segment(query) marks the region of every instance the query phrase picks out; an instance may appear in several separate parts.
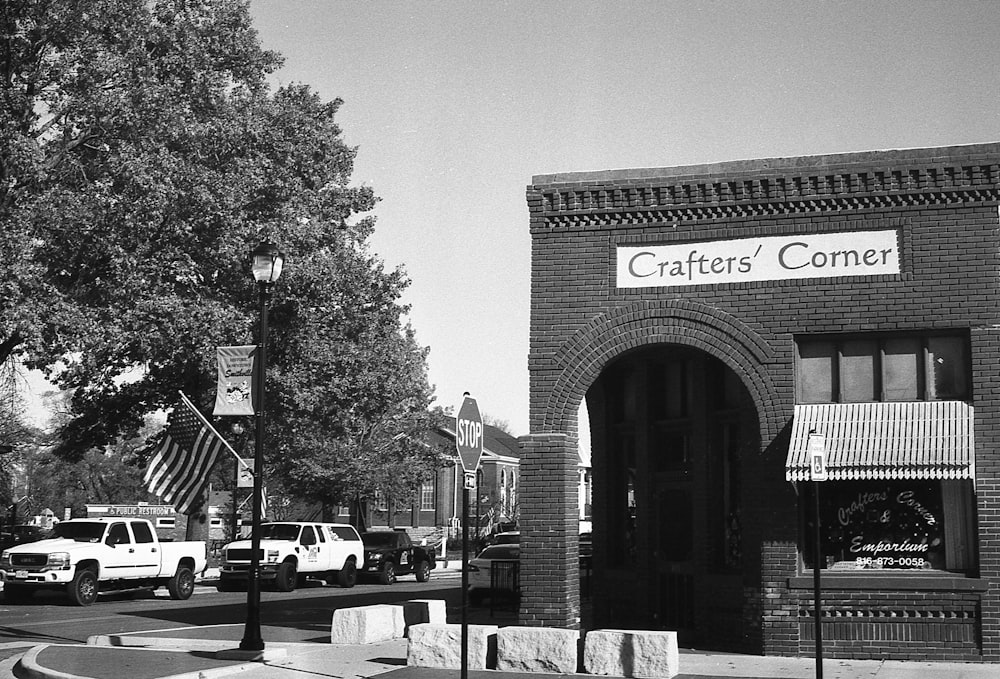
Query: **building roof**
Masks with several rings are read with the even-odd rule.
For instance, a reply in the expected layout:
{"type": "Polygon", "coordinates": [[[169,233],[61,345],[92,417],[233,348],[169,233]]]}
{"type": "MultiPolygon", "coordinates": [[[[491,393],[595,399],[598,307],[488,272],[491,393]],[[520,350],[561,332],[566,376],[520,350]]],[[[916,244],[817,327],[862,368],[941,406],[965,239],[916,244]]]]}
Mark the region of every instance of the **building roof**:
{"type": "Polygon", "coordinates": [[[583,171],[536,175],[532,176],[532,185],[538,187],[550,185],[599,183],[654,179],[665,180],[695,180],[699,178],[718,178],[760,173],[778,174],[787,173],[808,173],[835,167],[868,166],[875,164],[889,164],[912,163],[935,166],[957,157],[967,160],[980,159],[1000,153],[1000,142],[921,148],[893,149],[786,157],[778,157],[738,160],[680,166],[583,171]]]}

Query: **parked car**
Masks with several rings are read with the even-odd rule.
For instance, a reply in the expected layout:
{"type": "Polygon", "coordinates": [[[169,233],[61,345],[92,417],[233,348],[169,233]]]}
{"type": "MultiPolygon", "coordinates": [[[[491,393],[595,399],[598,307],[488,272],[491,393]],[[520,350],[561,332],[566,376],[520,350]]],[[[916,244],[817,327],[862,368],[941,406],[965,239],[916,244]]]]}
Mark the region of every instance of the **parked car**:
{"type": "Polygon", "coordinates": [[[519,544],[520,540],[520,531],[506,531],[502,532],[496,533],[491,540],[490,544],[519,544]]]}
{"type": "Polygon", "coordinates": [[[364,574],[377,577],[382,584],[394,584],[398,575],[413,573],[418,582],[426,582],[430,576],[430,571],[436,567],[436,559],[434,551],[412,543],[408,534],[402,531],[374,531],[361,534],[364,545],[364,574]]]}
{"type": "Polygon", "coordinates": [[[94,604],[100,591],[166,586],[172,599],[187,599],[193,594],[196,573],[202,573],[206,566],[206,543],[202,541],[160,542],[150,522],[144,519],[102,518],[66,520],[59,523],[51,530],[54,537],[5,549],[0,556],[0,573],[4,580],[4,598],[8,604],[24,602],[38,589],[64,588],[74,604],[84,606],[94,604]]]}
{"type": "MultiPolygon", "coordinates": [[[[363,561],[364,555],[361,539],[354,527],[348,524],[301,522],[272,522],[261,525],[260,548],[262,556],[259,575],[261,582],[268,582],[281,592],[292,591],[311,574],[321,577],[331,584],[335,582],[345,588],[353,587],[357,580],[357,565],[363,561]]],[[[251,563],[251,539],[244,539],[224,546],[217,590],[232,591],[241,586],[245,588],[251,563]]]]}
{"type": "Polygon", "coordinates": [[[47,529],[34,525],[26,524],[13,526],[10,532],[5,531],[0,539],[0,548],[6,548],[21,544],[31,543],[45,539],[51,536],[51,529],[47,529]]]}
{"type": "Polygon", "coordinates": [[[505,562],[512,566],[505,572],[499,585],[500,589],[513,593],[518,592],[518,575],[520,548],[519,544],[507,544],[497,544],[486,547],[478,556],[469,560],[468,569],[468,594],[470,603],[478,605],[491,594],[491,573],[494,562],[505,562]]]}

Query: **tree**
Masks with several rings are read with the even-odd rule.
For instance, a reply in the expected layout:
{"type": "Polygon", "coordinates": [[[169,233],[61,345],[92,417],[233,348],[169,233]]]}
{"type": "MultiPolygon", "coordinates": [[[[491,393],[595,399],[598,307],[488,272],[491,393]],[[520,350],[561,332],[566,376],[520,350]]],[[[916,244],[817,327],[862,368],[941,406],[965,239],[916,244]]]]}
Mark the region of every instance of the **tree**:
{"type": "Polygon", "coordinates": [[[147,414],[174,403],[181,389],[206,411],[214,396],[215,346],[251,343],[256,320],[255,294],[244,267],[245,254],[264,237],[279,244],[289,261],[274,297],[269,372],[268,408],[282,452],[341,443],[359,430],[358,421],[384,422],[391,412],[414,412],[431,397],[419,367],[425,357],[401,320],[406,310],[398,301],[408,282],[403,270],[386,271],[367,246],[375,221],[365,215],[377,202],[371,188],[349,186],[356,149],[346,146],[335,119],[341,100],[323,101],[305,85],[291,85],[271,92],[266,79],[280,64],[280,57],[259,47],[245,0],[11,0],[0,7],[2,82],[0,109],[0,249],[14,271],[0,282],[0,361],[20,351],[29,365],[45,368],[61,387],[72,391],[72,418],[61,428],[54,455],[71,462],[85,460],[88,452],[137,435],[147,414]],[[387,357],[376,340],[401,345],[387,357]],[[420,384],[381,389],[409,377],[420,384]],[[337,357],[322,364],[308,358],[316,353],[337,357]],[[58,360],[69,362],[65,371],[52,371],[58,360]],[[358,394],[375,394],[357,403],[358,394]]]}

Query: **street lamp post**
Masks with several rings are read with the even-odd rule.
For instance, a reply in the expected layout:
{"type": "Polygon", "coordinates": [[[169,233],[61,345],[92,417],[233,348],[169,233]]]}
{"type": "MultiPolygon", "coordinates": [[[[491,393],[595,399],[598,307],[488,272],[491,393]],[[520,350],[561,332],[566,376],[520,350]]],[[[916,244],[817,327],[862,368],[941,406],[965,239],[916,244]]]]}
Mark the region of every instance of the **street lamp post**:
{"type": "Polygon", "coordinates": [[[237,445],[239,450],[240,460],[234,460],[234,470],[232,496],[231,527],[231,540],[234,541],[238,539],[239,531],[239,519],[238,492],[240,475],[241,461],[245,456],[245,449],[246,439],[244,438],[245,428],[241,422],[236,421],[231,424],[231,430],[237,438],[237,445]]]}
{"type": "Polygon", "coordinates": [[[252,498],[251,562],[248,574],[247,601],[247,612],[244,635],[239,648],[244,651],[262,651],[264,647],[260,627],[260,541],[261,503],[263,488],[263,444],[265,420],[265,405],[264,392],[266,365],[266,348],[268,328],[267,299],[271,289],[281,273],[284,256],[272,242],[262,242],[251,253],[252,274],[257,284],[260,311],[259,342],[257,347],[258,367],[254,392],[256,399],[255,417],[256,424],[253,487],[252,498]]]}

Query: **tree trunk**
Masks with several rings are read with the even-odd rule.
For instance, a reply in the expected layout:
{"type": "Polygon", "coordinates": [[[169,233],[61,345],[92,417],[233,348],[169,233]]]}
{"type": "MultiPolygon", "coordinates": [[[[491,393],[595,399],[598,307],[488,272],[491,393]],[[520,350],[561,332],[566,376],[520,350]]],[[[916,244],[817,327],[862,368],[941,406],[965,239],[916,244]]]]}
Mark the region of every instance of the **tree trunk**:
{"type": "Polygon", "coordinates": [[[22,343],[23,339],[19,333],[15,331],[7,338],[2,342],[0,342],[0,363],[7,361],[13,353],[16,348],[22,343]]]}

